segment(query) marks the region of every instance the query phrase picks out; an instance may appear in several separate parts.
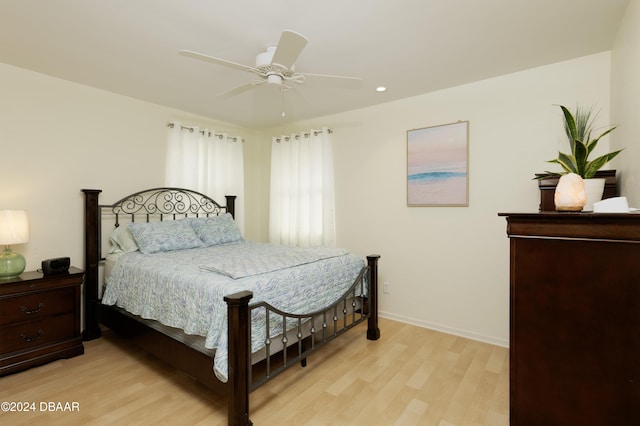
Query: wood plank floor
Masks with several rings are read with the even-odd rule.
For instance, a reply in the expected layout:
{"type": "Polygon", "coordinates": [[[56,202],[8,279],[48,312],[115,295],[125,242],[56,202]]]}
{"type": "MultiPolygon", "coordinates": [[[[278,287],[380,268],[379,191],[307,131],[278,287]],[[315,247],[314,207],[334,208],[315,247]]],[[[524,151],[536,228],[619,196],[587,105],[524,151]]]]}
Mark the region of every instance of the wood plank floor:
{"type": "MultiPolygon", "coordinates": [[[[381,318],[381,340],[366,341],[364,324],[350,331],[363,337],[352,339],[344,336],[310,357],[306,369],[296,366],[251,394],[251,418],[255,425],[425,425],[429,426],[508,425],[509,370],[507,349],[381,318]]],[[[0,378],[0,401],[31,402],[36,404],[36,412],[0,412],[0,425],[153,425],[157,424],[184,425],[226,425],[226,401],[184,375],[169,368],[142,352],[126,348],[125,343],[108,331],[103,338],[85,343],[85,355],[59,361],[8,376],[0,378]],[[66,412],[40,411],[41,402],[77,403],[80,411],[66,412]]]]}

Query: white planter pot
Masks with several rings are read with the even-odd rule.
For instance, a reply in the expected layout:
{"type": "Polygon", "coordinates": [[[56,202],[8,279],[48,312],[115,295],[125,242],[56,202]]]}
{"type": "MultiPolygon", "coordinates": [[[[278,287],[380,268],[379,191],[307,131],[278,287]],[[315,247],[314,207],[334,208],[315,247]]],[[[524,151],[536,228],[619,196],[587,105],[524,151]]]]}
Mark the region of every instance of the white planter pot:
{"type": "Polygon", "coordinates": [[[592,178],[590,179],[584,179],[585,192],[586,196],[586,203],[584,207],[583,206],[583,211],[593,211],[593,203],[597,202],[602,200],[603,193],[606,179],[602,178],[592,178]]]}

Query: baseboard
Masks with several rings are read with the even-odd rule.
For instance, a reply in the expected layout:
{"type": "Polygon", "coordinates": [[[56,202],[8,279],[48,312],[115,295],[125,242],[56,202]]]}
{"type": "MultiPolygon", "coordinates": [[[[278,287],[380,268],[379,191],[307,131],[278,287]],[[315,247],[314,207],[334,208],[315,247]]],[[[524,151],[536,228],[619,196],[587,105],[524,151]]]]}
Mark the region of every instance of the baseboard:
{"type": "MultiPolygon", "coordinates": [[[[385,312],[379,312],[379,316],[385,318],[433,330],[482,342],[502,347],[509,348],[509,341],[469,331],[446,326],[440,324],[423,321],[385,312]]],[[[382,330],[382,335],[384,335],[384,330],[382,330]]]]}

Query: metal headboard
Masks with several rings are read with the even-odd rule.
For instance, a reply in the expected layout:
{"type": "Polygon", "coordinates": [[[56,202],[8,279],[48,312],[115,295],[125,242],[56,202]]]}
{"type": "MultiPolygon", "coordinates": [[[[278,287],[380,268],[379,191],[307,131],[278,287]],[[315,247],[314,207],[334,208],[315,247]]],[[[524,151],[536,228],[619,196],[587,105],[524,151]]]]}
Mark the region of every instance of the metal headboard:
{"type": "Polygon", "coordinates": [[[229,203],[229,196],[227,200],[227,205],[223,206],[207,196],[198,192],[181,188],[164,187],[145,190],[130,195],[110,205],[101,205],[100,209],[108,209],[115,217],[115,227],[119,226],[120,215],[130,215],[131,221],[135,221],[136,216],[143,216],[145,221],[149,221],[152,216],[156,216],[160,221],[166,218],[175,219],[181,216],[206,217],[220,214],[225,211],[234,215],[234,202],[229,203]]]}
{"type": "Polygon", "coordinates": [[[98,300],[99,288],[99,265],[102,260],[102,228],[103,216],[115,217],[114,227],[119,226],[121,220],[125,215],[129,221],[134,221],[141,216],[143,221],[149,221],[152,217],[156,220],[171,220],[181,217],[206,217],[227,212],[235,217],[235,202],[236,196],[226,195],[226,206],[223,206],[211,198],[196,191],[182,188],[168,187],[160,187],[140,191],[129,195],[112,204],[102,205],[98,203],[99,194],[103,191],[96,189],[82,189],[85,196],[85,216],[84,220],[85,240],[85,287],[84,291],[85,301],[85,339],[91,339],[101,336],[93,305],[98,300]]]}

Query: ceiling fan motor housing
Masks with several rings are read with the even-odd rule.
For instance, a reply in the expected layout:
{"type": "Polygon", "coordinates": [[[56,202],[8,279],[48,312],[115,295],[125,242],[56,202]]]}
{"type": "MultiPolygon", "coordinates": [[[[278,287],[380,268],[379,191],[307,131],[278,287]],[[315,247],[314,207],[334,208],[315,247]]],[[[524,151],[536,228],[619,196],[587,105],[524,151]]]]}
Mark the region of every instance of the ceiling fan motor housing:
{"type": "Polygon", "coordinates": [[[268,46],[266,51],[261,53],[256,56],[255,64],[256,68],[260,68],[268,66],[269,67],[271,66],[271,62],[277,46],[268,46]]]}
{"type": "Polygon", "coordinates": [[[271,63],[277,46],[268,46],[266,51],[257,55],[255,61],[256,67],[267,80],[267,84],[274,85],[282,85],[284,78],[293,72],[293,66],[290,71],[279,64],[271,63]]]}

